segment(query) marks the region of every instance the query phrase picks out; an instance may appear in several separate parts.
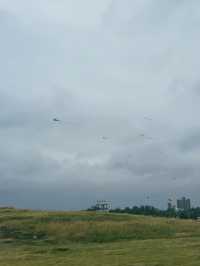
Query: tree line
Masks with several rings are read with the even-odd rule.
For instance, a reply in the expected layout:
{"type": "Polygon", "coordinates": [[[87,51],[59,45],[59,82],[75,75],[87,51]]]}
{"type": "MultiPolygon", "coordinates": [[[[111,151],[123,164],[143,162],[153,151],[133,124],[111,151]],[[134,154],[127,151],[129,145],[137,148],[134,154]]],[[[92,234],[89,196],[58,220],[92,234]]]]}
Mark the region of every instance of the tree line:
{"type": "MultiPolygon", "coordinates": [[[[143,206],[137,207],[139,206],[134,206],[132,207],[118,208],[110,210],[111,213],[121,213],[128,214],[141,215],[159,217],[169,217],[173,218],[190,219],[196,219],[200,218],[200,207],[193,208],[186,210],[177,210],[173,209],[161,210],[152,206],[143,206]]],[[[98,208],[95,208],[95,206],[87,210],[92,211],[98,211],[98,208]]]]}
{"type": "Polygon", "coordinates": [[[198,219],[200,216],[200,207],[193,208],[186,210],[177,210],[173,209],[161,210],[152,206],[143,206],[137,207],[139,206],[134,206],[132,207],[128,207],[121,209],[122,208],[118,208],[111,210],[111,212],[116,213],[123,213],[139,215],[163,217],[179,218],[186,219],[198,219]]]}

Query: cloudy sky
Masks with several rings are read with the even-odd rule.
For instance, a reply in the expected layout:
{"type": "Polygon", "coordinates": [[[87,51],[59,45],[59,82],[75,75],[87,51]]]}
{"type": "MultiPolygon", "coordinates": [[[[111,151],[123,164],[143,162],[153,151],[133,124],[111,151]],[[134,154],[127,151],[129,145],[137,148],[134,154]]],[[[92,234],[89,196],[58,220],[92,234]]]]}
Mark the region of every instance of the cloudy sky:
{"type": "Polygon", "coordinates": [[[200,204],[199,190],[200,186],[200,82],[199,73],[200,65],[199,54],[200,40],[199,36],[200,14],[200,3],[196,0],[170,0],[166,1],[154,0],[103,0],[99,1],[89,0],[17,0],[0,0],[0,71],[1,75],[0,90],[0,205],[11,205],[24,208],[61,209],[76,209],[87,208],[98,199],[112,200],[114,207],[139,204],[152,204],[158,207],[165,207],[168,197],[179,197],[184,195],[191,197],[194,205],[200,204]],[[51,120],[56,117],[61,120],[57,123],[51,120]]]}

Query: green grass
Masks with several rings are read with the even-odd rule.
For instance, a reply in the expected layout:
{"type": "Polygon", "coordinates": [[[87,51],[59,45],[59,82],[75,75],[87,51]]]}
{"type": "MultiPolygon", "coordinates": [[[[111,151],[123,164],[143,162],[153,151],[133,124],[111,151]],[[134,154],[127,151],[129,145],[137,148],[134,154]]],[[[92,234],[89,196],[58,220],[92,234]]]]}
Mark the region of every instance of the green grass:
{"type": "Polygon", "coordinates": [[[0,266],[9,266],[13,265],[20,266],[44,266],[48,265],[73,266],[77,265],[88,266],[160,266],[191,266],[200,265],[200,257],[199,253],[200,245],[200,223],[194,221],[138,216],[115,214],[84,212],[48,212],[10,209],[0,209],[0,266]]]}

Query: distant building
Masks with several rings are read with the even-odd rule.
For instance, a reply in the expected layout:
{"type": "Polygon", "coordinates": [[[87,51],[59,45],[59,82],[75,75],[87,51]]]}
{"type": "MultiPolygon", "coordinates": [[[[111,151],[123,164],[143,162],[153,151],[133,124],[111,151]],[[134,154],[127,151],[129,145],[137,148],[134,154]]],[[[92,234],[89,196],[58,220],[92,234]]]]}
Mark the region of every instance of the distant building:
{"type": "Polygon", "coordinates": [[[112,209],[112,205],[111,202],[104,200],[98,200],[95,206],[95,209],[99,211],[110,211],[112,209]]]}
{"type": "Polygon", "coordinates": [[[169,210],[176,210],[177,209],[176,206],[176,201],[175,201],[173,197],[173,199],[171,198],[168,199],[167,208],[169,210]]]}
{"type": "Polygon", "coordinates": [[[189,198],[187,200],[185,197],[181,197],[183,198],[177,200],[177,209],[180,210],[187,210],[191,209],[191,202],[189,198]]]}
{"type": "Polygon", "coordinates": [[[168,210],[176,210],[177,208],[175,201],[173,199],[169,198],[168,201],[168,210]]]}

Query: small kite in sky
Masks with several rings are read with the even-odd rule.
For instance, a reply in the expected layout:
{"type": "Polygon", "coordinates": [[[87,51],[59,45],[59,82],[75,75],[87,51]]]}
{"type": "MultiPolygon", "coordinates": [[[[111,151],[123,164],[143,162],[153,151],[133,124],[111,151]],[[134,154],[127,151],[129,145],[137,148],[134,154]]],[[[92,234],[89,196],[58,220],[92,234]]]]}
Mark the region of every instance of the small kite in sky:
{"type": "Polygon", "coordinates": [[[59,122],[61,121],[57,118],[53,118],[53,121],[55,122],[59,122]]]}
{"type": "Polygon", "coordinates": [[[150,117],[145,116],[144,119],[147,120],[151,121],[154,120],[150,117]]]}

